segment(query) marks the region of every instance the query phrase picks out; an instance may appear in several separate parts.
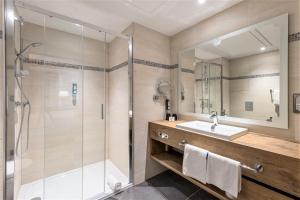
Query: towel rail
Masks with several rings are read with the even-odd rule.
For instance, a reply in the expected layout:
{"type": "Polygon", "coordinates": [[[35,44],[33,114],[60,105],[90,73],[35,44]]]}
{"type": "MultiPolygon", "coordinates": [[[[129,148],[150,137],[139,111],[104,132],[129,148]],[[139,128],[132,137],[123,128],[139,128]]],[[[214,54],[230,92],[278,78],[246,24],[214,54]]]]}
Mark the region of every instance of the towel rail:
{"type": "MultiPolygon", "coordinates": [[[[253,166],[255,167],[251,167],[244,164],[241,164],[241,166],[242,168],[253,172],[254,173],[262,173],[264,169],[263,167],[264,166],[258,163],[257,163],[253,166]]],[[[178,145],[184,147],[186,143],[187,144],[188,144],[186,139],[183,140],[178,143],[178,145]]]]}

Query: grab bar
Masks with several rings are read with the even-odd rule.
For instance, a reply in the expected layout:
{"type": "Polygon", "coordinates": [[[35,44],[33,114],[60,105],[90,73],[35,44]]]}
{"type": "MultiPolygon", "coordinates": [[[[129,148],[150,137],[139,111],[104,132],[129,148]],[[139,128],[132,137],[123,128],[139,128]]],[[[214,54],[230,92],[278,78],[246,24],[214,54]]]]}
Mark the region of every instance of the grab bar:
{"type": "MultiPolygon", "coordinates": [[[[244,164],[241,164],[241,167],[245,169],[253,172],[254,173],[262,173],[264,169],[263,167],[264,166],[258,163],[256,163],[253,168],[248,166],[244,164]]],[[[187,145],[188,143],[186,142],[188,141],[184,139],[182,140],[177,144],[180,146],[184,147],[186,143],[187,145]]]]}

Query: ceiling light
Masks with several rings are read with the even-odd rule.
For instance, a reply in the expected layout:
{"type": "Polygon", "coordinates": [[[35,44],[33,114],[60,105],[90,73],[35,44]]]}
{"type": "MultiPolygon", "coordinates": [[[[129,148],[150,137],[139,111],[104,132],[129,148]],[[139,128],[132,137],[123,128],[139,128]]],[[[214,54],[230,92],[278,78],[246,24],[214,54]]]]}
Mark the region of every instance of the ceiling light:
{"type": "Polygon", "coordinates": [[[221,44],[222,40],[217,38],[217,39],[214,40],[213,43],[214,46],[219,46],[221,44]]]}
{"type": "Polygon", "coordinates": [[[76,23],[75,22],[75,26],[80,27],[81,27],[81,25],[76,23]]]}
{"type": "Polygon", "coordinates": [[[266,47],[264,46],[260,48],[260,51],[265,51],[266,49],[266,47]]]}
{"type": "Polygon", "coordinates": [[[199,5],[200,4],[203,4],[207,1],[205,0],[198,0],[199,5]]]}

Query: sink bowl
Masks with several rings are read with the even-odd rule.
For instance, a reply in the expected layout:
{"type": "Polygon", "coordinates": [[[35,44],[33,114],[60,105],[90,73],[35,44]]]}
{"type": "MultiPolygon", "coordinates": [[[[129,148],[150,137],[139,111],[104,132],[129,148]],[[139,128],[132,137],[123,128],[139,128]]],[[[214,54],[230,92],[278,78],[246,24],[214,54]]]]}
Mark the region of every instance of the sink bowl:
{"type": "Polygon", "coordinates": [[[180,128],[181,129],[195,132],[200,134],[218,138],[230,141],[247,133],[248,129],[247,128],[243,128],[225,125],[220,125],[222,124],[217,125],[214,130],[211,129],[212,123],[200,121],[190,121],[192,122],[187,122],[181,123],[176,125],[176,128],[180,128]]]}

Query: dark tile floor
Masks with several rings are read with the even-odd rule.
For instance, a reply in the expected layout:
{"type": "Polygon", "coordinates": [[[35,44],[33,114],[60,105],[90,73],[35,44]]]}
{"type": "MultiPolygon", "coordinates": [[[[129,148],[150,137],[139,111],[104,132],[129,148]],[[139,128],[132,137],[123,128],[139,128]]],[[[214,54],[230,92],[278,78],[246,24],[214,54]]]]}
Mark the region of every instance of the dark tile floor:
{"type": "Polygon", "coordinates": [[[165,172],[160,174],[152,178],[141,184],[135,186],[125,191],[114,196],[109,198],[108,200],[218,200],[214,197],[193,184],[181,177],[170,171],[165,172]]]}

